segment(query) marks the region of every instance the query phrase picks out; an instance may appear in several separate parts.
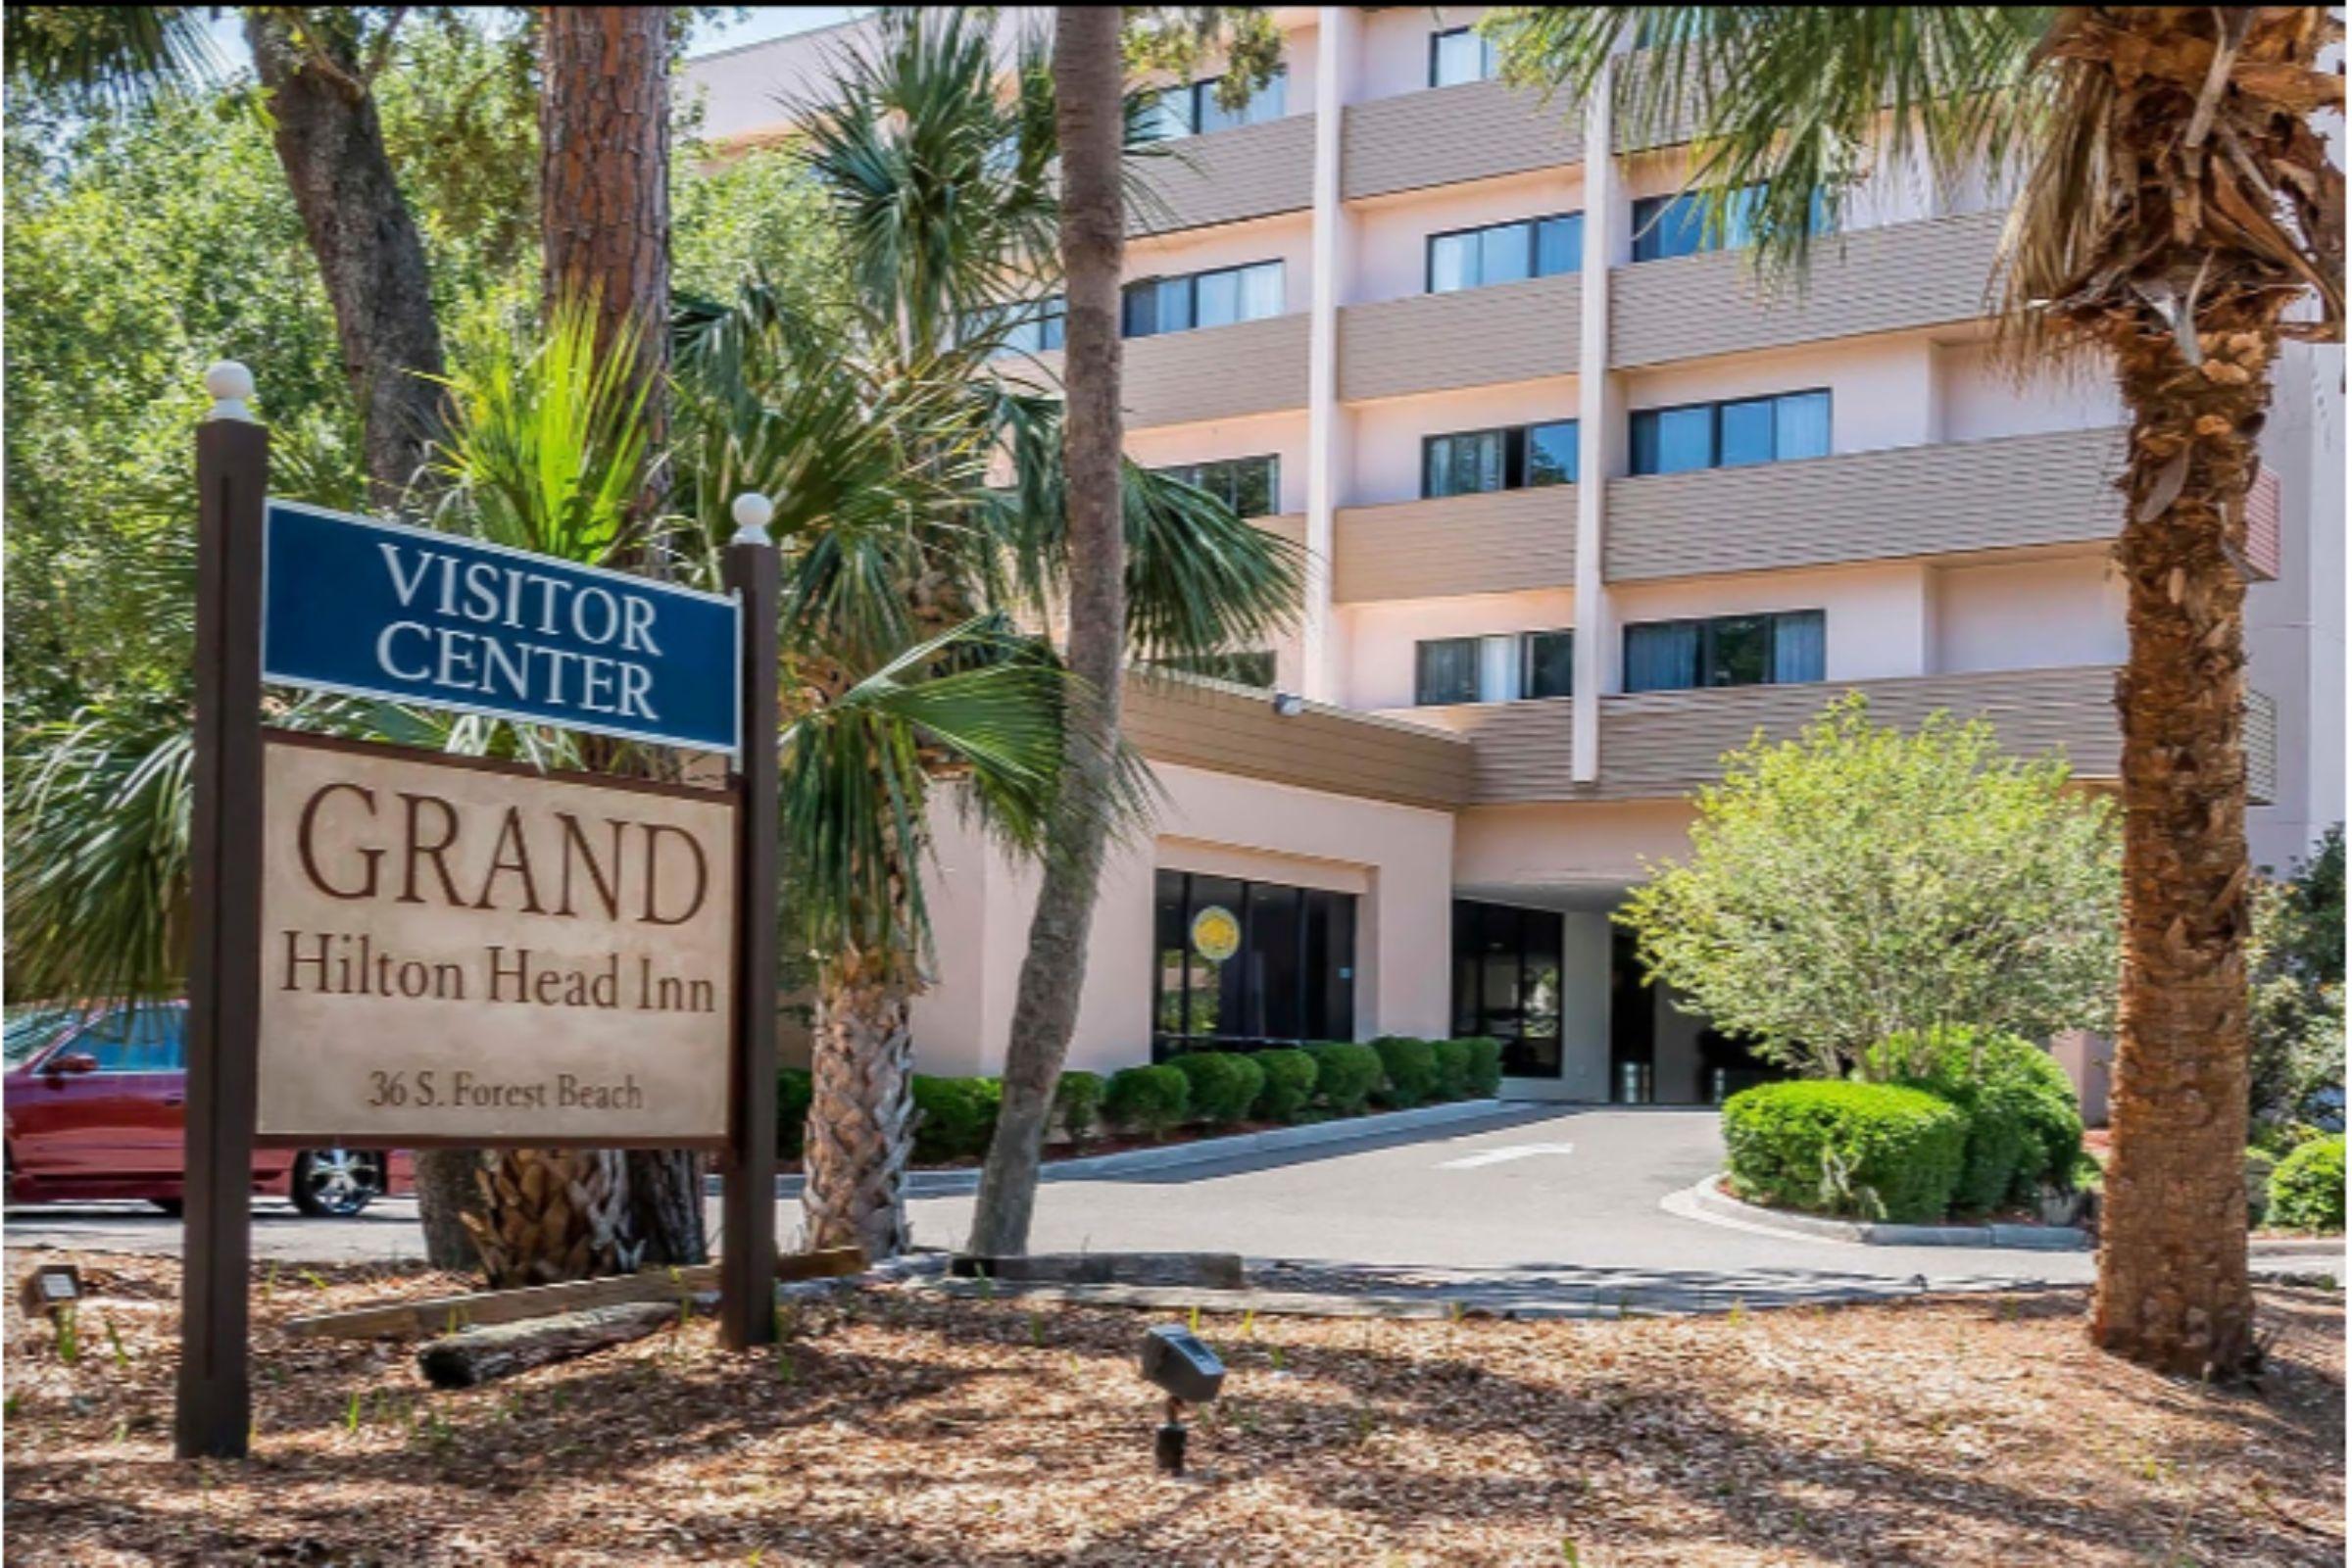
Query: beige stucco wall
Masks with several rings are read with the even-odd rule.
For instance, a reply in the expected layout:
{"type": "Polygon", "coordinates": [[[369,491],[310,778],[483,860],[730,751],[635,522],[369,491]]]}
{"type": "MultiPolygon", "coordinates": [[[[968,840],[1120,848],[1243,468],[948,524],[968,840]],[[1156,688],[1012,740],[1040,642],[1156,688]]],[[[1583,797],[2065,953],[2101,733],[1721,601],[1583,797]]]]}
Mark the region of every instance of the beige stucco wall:
{"type": "MultiPolygon", "coordinates": [[[[1161,865],[1358,893],[1356,1024],[1358,1036],[1445,1033],[1449,1005],[1453,816],[1448,812],[1326,794],[1178,765],[1154,768],[1166,795],[1150,835],[1113,849],[1102,874],[1069,1067],[1105,1072],[1149,1060],[1154,870],[1161,865]]],[[[1035,868],[1014,863],[944,803],[933,817],[939,856],[925,883],[937,952],[935,981],[912,1009],[918,1070],[941,1075],[1001,1071],[1037,886],[1035,868]]]]}

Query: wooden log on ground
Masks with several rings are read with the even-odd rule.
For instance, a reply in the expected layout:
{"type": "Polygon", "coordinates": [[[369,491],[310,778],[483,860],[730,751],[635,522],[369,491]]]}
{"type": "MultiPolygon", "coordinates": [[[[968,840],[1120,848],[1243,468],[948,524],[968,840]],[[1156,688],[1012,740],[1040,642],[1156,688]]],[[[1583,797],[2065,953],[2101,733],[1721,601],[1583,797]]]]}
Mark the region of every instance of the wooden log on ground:
{"type": "Polygon", "coordinates": [[[1008,1282],[1073,1284],[1114,1284],[1238,1290],[1246,1285],[1242,1260],[1238,1254],[1183,1252],[1108,1252],[1101,1253],[1057,1253],[998,1256],[959,1254],[951,1262],[951,1274],[957,1278],[987,1278],[1008,1282]]]}
{"type": "Polygon", "coordinates": [[[437,1389],[464,1389],[639,1339],[680,1321],[680,1307],[663,1302],[635,1301],[562,1313],[553,1317],[469,1329],[424,1345],[416,1354],[419,1371],[437,1389]]]}
{"type": "MultiPolygon", "coordinates": [[[[369,1303],[360,1307],[288,1319],[285,1328],[293,1336],[364,1339],[443,1335],[467,1328],[545,1317],[558,1313],[635,1301],[675,1302],[708,1295],[718,1288],[717,1264],[647,1269],[631,1274],[551,1285],[369,1303]]],[[[775,1272],[778,1281],[799,1281],[852,1276],[865,1271],[868,1261],[862,1249],[854,1246],[779,1255],[775,1272]]]]}

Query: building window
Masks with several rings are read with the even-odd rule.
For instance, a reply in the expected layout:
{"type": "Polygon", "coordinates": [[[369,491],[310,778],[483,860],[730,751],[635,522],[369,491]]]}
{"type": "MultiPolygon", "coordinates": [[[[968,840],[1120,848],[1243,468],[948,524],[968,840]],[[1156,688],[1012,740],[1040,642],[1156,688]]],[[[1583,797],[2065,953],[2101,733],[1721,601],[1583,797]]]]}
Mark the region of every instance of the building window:
{"type": "Polygon", "coordinates": [[[1282,117],[1286,111],[1287,68],[1277,68],[1271,78],[1251,88],[1248,99],[1240,108],[1228,109],[1218,101],[1222,75],[1163,88],[1152,95],[1144,115],[1144,135],[1150,140],[1167,140],[1269,122],[1282,117]]]}
{"type": "Polygon", "coordinates": [[[1427,290],[1432,293],[1451,292],[1493,284],[1580,271],[1583,214],[1573,213],[1430,235],[1427,250],[1427,290]]]}
{"type": "Polygon", "coordinates": [[[1152,662],[1161,667],[1180,672],[1260,689],[1271,689],[1275,683],[1276,658],[1272,650],[1248,651],[1172,657],[1152,662]]]}
{"type": "Polygon", "coordinates": [[[1635,412],[1630,416],[1631,472],[1636,475],[1655,475],[1723,466],[1737,466],[1827,456],[1831,445],[1831,393],[1826,390],[1812,390],[1739,400],[1635,412]]]}
{"type": "MultiPolygon", "coordinates": [[[[1704,220],[1705,196],[1695,193],[1639,198],[1632,203],[1633,262],[1660,261],[1751,244],[1761,188],[1752,185],[1734,193],[1725,214],[1721,232],[1710,236],[1704,220]]],[[[1817,191],[1811,207],[1810,227],[1817,233],[1828,230],[1827,207],[1817,191]]]]}
{"type": "Polygon", "coordinates": [[[1436,31],[1431,35],[1429,81],[1433,88],[1492,79],[1498,74],[1497,54],[1494,43],[1469,26],[1436,31]]]}
{"type": "Polygon", "coordinates": [[[1578,421],[1570,420],[1424,437],[1424,499],[1576,482],[1578,471],[1578,421]]]}
{"type": "Polygon", "coordinates": [[[1163,869],[1156,872],[1152,1052],[1155,1060],[1193,1049],[1255,1048],[1352,1038],[1356,895],[1163,869]]]}
{"type": "Polygon", "coordinates": [[[1279,458],[1275,454],[1255,457],[1167,466],[1156,471],[1209,493],[1242,517],[1269,516],[1280,512],[1279,458]]]}
{"type": "Polygon", "coordinates": [[[1013,302],[973,311],[964,319],[965,341],[994,334],[997,340],[989,352],[994,355],[1057,351],[1063,348],[1066,312],[1064,296],[1056,295],[1034,301],[1013,302]]]}
{"type": "Polygon", "coordinates": [[[1415,644],[1415,705],[1442,706],[1570,696],[1572,691],[1573,632],[1562,630],[1426,640],[1415,644]]]}
{"type": "Polygon", "coordinates": [[[1825,679],[1826,616],[1817,610],[1631,624],[1625,628],[1625,690],[1629,693],[1767,684],[1818,682],[1825,679]]]}
{"type": "Polygon", "coordinates": [[[1123,292],[1123,336],[1141,337],[1265,318],[1284,313],[1284,266],[1278,261],[1164,278],[1148,279],[1127,285],[1123,292]]]}
{"type": "Polygon", "coordinates": [[[1457,900],[1453,905],[1453,1032],[1458,1036],[1487,1036],[1502,1043],[1502,1071],[1512,1077],[1559,1077],[1562,1071],[1561,996],[1564,918],[1557,912],[1457,900]]]}

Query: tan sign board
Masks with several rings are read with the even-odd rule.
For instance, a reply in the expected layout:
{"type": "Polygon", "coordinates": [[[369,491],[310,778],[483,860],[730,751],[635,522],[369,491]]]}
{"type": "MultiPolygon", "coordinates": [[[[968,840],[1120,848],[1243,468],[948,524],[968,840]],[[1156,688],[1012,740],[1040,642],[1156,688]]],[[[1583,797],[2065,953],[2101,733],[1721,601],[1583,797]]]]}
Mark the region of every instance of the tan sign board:
{"type": "Polygon", "coordinates": [[[276,734],[265,745],[258,1134],[268,1141],[720,1145],[728,1136],[736,911],[734,797],[718,791],[555,775],[384,747],[276,734]]]}

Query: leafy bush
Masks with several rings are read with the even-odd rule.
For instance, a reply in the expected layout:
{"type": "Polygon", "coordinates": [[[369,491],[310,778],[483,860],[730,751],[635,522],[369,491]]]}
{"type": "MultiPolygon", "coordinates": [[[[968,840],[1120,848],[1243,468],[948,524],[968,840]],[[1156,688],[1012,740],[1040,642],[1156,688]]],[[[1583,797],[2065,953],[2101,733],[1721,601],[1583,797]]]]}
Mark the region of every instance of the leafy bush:
{"type": "Polygon", "coordinates": [[[2070,1190],[2082,1146],[2082,1128],[2073,1086],[2056,1059],[2033,1043],[2013,1036],[1954,1027],[1924,1042],[1906,1033],[1893,1036],[1870,1053],[1874,1063],[1907,1063],[1916,1075],[1903,1081],[1946,1100],[1969,1117],[1969,1136],[1954,1207],[1984,1213],[2011,1201],[2031,1201],[2044,1185],[2070,1190]]]}
{"type": "Polygon", "coordinates": [[[1731,1097],[1724,1105],[1723,1126],[1733,1186],[1741,1196],[1784,1207],[1913,1222],[1942,1217],[1961,1175],[1969,1124],[1962,1111],[1926,1091],[1897,1086],[1840,1081],[1793,1081],[1757,1086],[1731,1097]]]}
{"type": "Polygon", "coordinates": [[[1376,1095],[1382,1104],[1394,1108],[1411,1108],[1430,1099],[1438,1084],[1438,1066],[1430,1041],[1408,1037],[1385,1036],[1370,1043],[1381,1063],[1386,1085],[1376,1095]]]}
{"type": "Polygon", "coordinates": [[[1458,1042],[1468,1053],[1468,1064],[1466,1078],[1468,1096],[1475,1098],[1490,1098],[1499,1092],[1501,1046],[1499,1041],[1486,1037],[1471,1037],[1458,1042]]]}
{"type": "Polygon", "coordinates": [[[1334,1115],[1358,1114],[1382,1080],[1382,1058],[1371,1047],[1353,1043],[1331,1043],[1306,1046],[1305,1053],[1316,1065],[1315,1097],[1334,1115]]]}
{"type": "Polygon", "coordinates": [[[1191,1090],[1186,1072],[1167,1064],[1125,1068],[1113,1073],[1106,1083],[1103,1104],[1108,1117],[1121,1126],[1159,1137],[1182,1120],[1187,1112],[1191,1090]]]}
{"type": "Polygon", "coordinates": [[[1267,1120],[1293,1122],[1312,1099],[1318,1075],[1316,1061],[1306,1051],[1280,1048],[1259,1053],[1252,1058],[1264,1074],[1255,1113],[1267,1120]]]}
{"type": "Polygon", "coordinates": [[[1431,1046],[1436,1077],[1433,1098],[1440,1101],[1456,1101],[1467,1097],[1470,1054],[1466,1042],[1448,1039],[1431,1041],[1431,1046]]]}
{"type": "Polygon", "coordinates": [[[1216,1052],[1191,1052],[1175,1056],[1170,1063],[1189,1079],[1189,1102],[1192,1114],[1214,1127],[1244,1120],[1264,1086],[1264,1071],[1247,1054],[1216,1052]]]}
{"type": "Polygon", "coordinates": [[[2346,1139],[2340,1134],[2312,1140],[2298,1147],[2277,1166],[2270,1183],[2270,1222],[2280,1228],[2319,1232],[2342,1232],[2346,1221],[2346,1139]]]}
{"type": "Polygon", "coordinates": [[[807,1117],[812,1101],[812,1074],[807,1070],[787,1067],[777,1070],[777,1157],[785,1159],[798,1157],[804,1152],[807,1117]]]}
{"type": "Polygon", "coordinates": [[[942,1078],[916,1075],[912,1082],[912,1099],[918,1116],[915,1128],[913,1157],[917,1163],[932,1164],[984,1155],[994,1133],[1002,1097],[1002,1080],[990,1077],[942,1078]]]}
{"type": "Polygon", "coordinates": [[[1104,1079],[1093,1072],[1077,1070],[1062,1072],[1055,1086],[1053,1115],[1075,1144],[1083,1144],[1095,1129],[1100,1117],[1104,1092],[1104,1079]]]}

